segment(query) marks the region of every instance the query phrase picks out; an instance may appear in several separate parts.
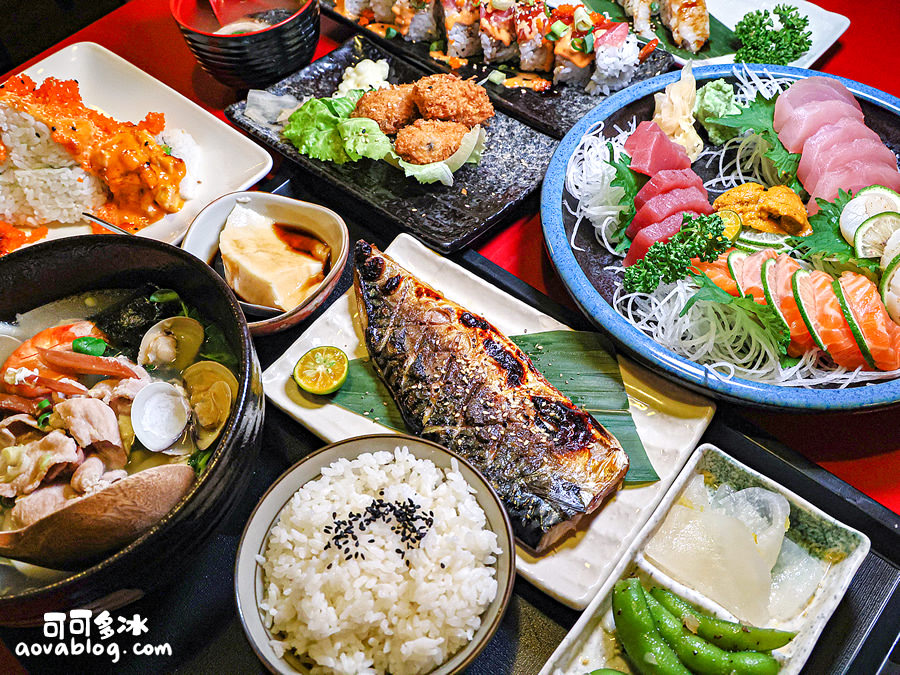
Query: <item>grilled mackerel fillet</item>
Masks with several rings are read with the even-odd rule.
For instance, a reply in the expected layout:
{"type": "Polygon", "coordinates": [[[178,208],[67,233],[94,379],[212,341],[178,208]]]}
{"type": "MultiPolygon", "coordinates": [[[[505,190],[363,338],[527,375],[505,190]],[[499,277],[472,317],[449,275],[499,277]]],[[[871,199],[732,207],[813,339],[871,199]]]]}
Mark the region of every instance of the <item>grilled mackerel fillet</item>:
{"type": "Polygon", "coordinates": [[[411,432],[449,447],[469,460],[495,488],[505,505],[516,534],[525,545],[540,553],[573,528],[580,518],[596,509],[621,482],[628,468],[628,457],[616,439],[588,414],[578,408],[537,371],[528,357],[512,342],[481,317],[471,313],[422,282],[366,241],[358,241],[355,248],[355,289],[367,348],[377,372],[387,385],[411,432]]]}

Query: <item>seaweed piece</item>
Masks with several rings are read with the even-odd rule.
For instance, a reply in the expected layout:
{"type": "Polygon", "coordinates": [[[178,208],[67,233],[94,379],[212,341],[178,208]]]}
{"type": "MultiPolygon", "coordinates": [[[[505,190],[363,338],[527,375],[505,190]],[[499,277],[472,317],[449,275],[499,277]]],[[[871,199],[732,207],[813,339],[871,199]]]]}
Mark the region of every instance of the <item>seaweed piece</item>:
{"type": "Polygon", "coordinates": [[[144,335],[151,326],[163,319],[180,314],[182,309],[179,299],[162,302],[151,301],[150,296],[160,289],[156,285],[144,284],[122,300],[102,310],[90,318],[107,337],[111,345],[117,349],[130,359],[136,361],[140,344],[144,335]]]}

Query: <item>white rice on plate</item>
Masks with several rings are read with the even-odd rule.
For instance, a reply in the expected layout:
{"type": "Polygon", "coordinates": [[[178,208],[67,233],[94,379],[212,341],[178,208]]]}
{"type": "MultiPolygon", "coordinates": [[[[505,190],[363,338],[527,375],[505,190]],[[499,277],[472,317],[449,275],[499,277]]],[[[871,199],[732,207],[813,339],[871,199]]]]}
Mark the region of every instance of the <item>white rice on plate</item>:
{"type": "Polygon", "coordinates": [[[451,471],[438,468],[432,461],[417,459],[405,446],[390,452],[365,453],[353,460],[342,459],[323,469],[321,477],[302,486],[282,511],[268,538],[264,556],[256,556],[263,569],[263,598],[259,605],[272,636],[271,645],[279,656],[291,651],[310,667],[311,674],[373,675],[388,672],[394,675],[426,673],[439,666],[471,640],[481,624],[481,616],[498,592],[495,565],[499,552],[496,534],[487,528],[486,517],[454,461],[451,471]]]}

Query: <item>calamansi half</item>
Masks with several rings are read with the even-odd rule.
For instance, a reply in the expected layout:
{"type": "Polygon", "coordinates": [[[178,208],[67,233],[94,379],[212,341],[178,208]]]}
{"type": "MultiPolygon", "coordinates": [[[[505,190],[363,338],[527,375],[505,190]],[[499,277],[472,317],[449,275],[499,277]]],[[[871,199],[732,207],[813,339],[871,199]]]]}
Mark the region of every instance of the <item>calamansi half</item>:
{"type": "Polygon", "coordinates": [[[337,391],[345,382],[348,374],[349,362],[347,355],[339,348],[331,346],[320,346],[309,350],[299,359],[293,370],[292,378],[301,389],[307,392],[318,395],[326,395],[337,391]]]}

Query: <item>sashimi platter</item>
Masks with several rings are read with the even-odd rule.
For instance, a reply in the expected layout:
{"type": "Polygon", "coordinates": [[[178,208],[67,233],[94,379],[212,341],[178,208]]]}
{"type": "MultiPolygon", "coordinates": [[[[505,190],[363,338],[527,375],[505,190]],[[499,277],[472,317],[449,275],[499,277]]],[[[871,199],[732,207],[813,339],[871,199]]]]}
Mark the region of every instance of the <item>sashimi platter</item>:
{"type": "Polygon", "coordinates": [[[900,364],[900,180],[895,152],[897,99],[853,82],[797,68],[755,65],[692,67],[661,76],[614,96],[589,114],[560,145],[543,186],[542,219],[550,253],[571,292],[590,316],[629,348],[672,374],[720,395],[762,405],[824,409],[874,406],[895,399],[900,364]]]}

